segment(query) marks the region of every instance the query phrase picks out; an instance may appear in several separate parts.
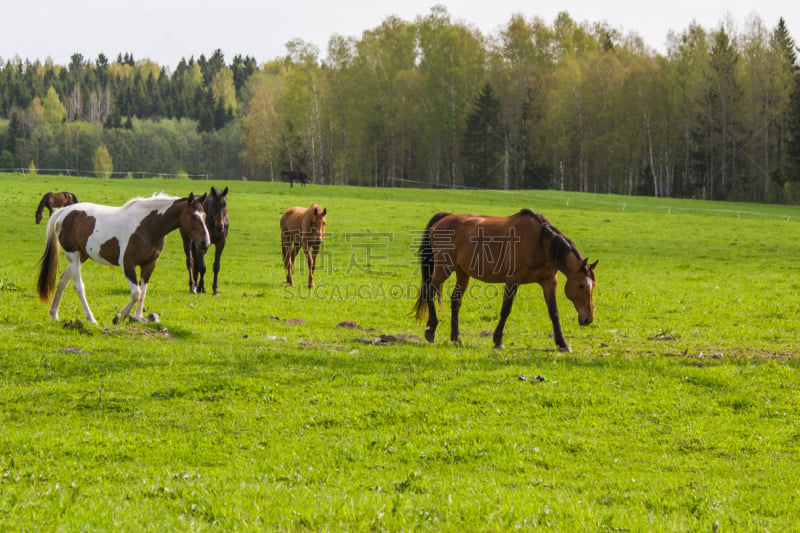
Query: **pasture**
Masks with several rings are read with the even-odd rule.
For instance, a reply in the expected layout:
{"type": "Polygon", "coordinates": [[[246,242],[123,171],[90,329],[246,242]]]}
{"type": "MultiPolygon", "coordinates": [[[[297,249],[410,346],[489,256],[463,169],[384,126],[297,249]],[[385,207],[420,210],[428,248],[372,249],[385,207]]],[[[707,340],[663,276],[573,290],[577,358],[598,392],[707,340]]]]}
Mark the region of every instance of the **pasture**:
{"type": "MultiPolygon", "coordinates": [[[[788,531],[800,528],[800,281],[797,277],[800,210],[790,207],[591,195],[550,191],[441,191],[309,186],[290,188],[286,183],[218,182],[155,179],[117,180],[2,174],[0,240],[0,530],[9,531],[51,530],[494,531],[545,529],[560,531],[788,531]],[[150,282],[145,307],[160,316],[160,324],[112,324],[111,319],[130,297],[121,269],[88,262],[82,267],[87,299],[99,324],[87,324],[72,286],[65,291],[58,322],[50,320],[34,289],[47,218],[36,226],[33,213],[44,192],[69,190],[82,201],[119,205],[134,196],[208,192],[210,186],[229,187],[230,230],[220,273],[219,296],[190,294],[180,235],[171,233],[150,282]],[[543,213],[592,261],[598,260],[594,324],[581,328],[559,281],[558,300],[562,326],[573,353],[558,352],[539,285],[521,287],[505,329],[505,350],[494,350],[490,335],[499,317],[503,288],[472,281],[461,308],[461,344],[448,342],[452,277],[445,285],[440,330],[434,345],[421,340],[424,328],[410,315],[421,279],[415,254],[424,225],[436,211],[508,215],[524,207],[543,213]],[[327,209],[327,236],[318,260],[314,289],[285,286],[278,221],[285,208],[315,201],[327,209]]],[[[302,256],[295,267],[295,279],[305,280],[302,256]]]]}

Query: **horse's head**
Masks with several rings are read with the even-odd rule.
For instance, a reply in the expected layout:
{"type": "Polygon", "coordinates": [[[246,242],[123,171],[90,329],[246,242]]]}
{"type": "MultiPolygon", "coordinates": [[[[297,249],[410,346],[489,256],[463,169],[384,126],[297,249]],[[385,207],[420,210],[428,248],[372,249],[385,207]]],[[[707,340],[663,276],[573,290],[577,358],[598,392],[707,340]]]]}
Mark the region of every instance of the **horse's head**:
{"type": "Polygon", "coordinates": [[[207,249],[210,244],[210,237],[205,223],[206,215],[203,205],[207,195],[205,193],[201,196],[196,196],[191,193],[186,200],[186,204],[180,216],[180,225],[181,231],[191,239],[195,243],[203,249],[207,249]]]}
{"type": "Polygon", "coordinates": [[[327,209],[315,204],[311,204],[310,208],[311,212],[309,230],[312,239],[319,242],[323,241],[326,228],[326,221],[327,209]]]}
{"type": "Polygon", "coordinates": [[[35,220],[36,224],[40,224],[43,218],[43,210],[38,210],[35,214],[35,220]]]}
{"type": "Polygon", "coordinates": [[[568,274],[565,286],[565,294],[573,303],[578,313],[578,319],[581,326],[589,325],[594,320],[593,299],[593,293],[596,283],[594,271],[598,261],[588,265],[588,259],[583,259],[576,271],[568,274]]]}
{"type": "Polygon", "coordinates": [[[227,199],[228,187],[223,190],[219,190],[213,187],[210,193],[203,204],[207,215],[206,221],[206,225],[214,228],[220,231],[224,230],[228,223],[227,199]]]}

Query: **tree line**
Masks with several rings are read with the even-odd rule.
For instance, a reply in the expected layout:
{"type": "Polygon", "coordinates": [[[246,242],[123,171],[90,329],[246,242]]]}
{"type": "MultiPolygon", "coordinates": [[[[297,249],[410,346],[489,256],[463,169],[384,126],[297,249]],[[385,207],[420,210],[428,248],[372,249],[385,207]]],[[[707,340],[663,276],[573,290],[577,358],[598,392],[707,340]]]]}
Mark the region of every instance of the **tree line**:
{"type": "Polygon", "coordinates": [[[67,66],[18,59],[0,62],[0,168],[49,169],[72,173],[152,173],[201,174],[220,179],[276,180],[284,169],[303,169],[318,183],[394,186],[493,188],[548,188],[617,194],[795,203],[800,197],[800,72],[795,44],[783,18],[770,27],[753,15],[740,32],[725,24],[710,30],[695,24],[667,36],[666,54],[655,53],[635,34],[625,35],[604,23],[579,23],[563,12],[551,24],[515,14],[497,33],[487,36],[468,24],[452,20],[445,7],[437,6],[410,22],[393,16],[358,37],[331,36],[324,59],[318,48],[299,39],[288,42],[286,55],[259,65],[254,58],[237,56],[228,65],[219,49],[208,58],[182,60],[174,70],[125,54],[112,61],[102,54],[91,61],[76,53],[67,66]]]}

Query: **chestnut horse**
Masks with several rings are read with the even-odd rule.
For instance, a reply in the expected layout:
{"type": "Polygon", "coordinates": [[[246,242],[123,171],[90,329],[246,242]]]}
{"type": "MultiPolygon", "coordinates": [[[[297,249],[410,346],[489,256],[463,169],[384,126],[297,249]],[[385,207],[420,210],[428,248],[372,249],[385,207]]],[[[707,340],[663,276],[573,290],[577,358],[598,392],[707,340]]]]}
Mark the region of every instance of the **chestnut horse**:
{"type": "Polygon", "coordinates": [[[52,217],[53,209],[54,208],[62,207],[79,202],[73,193],[64,191],[65,192],[48,192],[44,195],[37,208],[35,216],[36,224],[38,224],[42,221],[44,208],[47,208],[52,217]]]}
{"type": "MultiPolygon", "coordinates": [[[[213,187],[203,203],[203,207],[206,214],[206,225],[208,229],[211,244],[215,245],[215,258],[213,266],[213,294],[218,296],[218,275],[220,268],[220,258],[226,244],[229,226],[227,203],[228,187],[221,191],[213,187]]],[[[189,275],[189,285],[191,293],[205,293],[204,278],[206,270],[205,261],[206,248],[203,248],[191,239],[190,235],[181,231],[182,236],[187,268],[189,275]]]]}
{"type": "Polygon", "coordinates": [[[590,265],[580,254],[574,244],[543,216],[525,208],[510,217],[489,217],[441,212],[433,216],[425,229],[419,250],[422,278],[422,284],[415,308],[418,320],[423,320],[427,312],[429,316],[424,337],[433,343],[438,322],[434,300],[441,302],[441,286],[452,272],[456,272],[456,282],[451,298],[451,341],[459,341],[458,317],[463,295],[471,277],[487,283],[504,283],[505,287],[500,319],[493,336],[495,347],[503,348],[503,330],[519,286],[528,283],[537,283],[541,285],[553,327],[555,341],[561,351],[571,351],[561,330],[556,300],[557,272],[562,272],[566,277],[565,293],[577,309],[579,325],[586,326],[594,320],[592,295],[596,283],[594,271],[598,261],[590,265]]]}
{"type": "Polygon", "coordinates": [[[281,216],[280,223],[283,256],[286,273],[286,283],[294,285],[292,274],[293,263],[301,245],[306,255],[309,273],[308,278],[308,287],[312,288],[314,284],[314,272],[316,264],[316,258],[323,241],[325,232],[327,210],[312,202],[309,208],[295,207],[290,208],[281,216]]]}
{"type": "Polygon", "coordinates": [[[197,241],[208,247],[210,239],[205,223],[205,214],[201,205],[207,195],[197,196],[190,194],[186,199],[161,195],[132,199],[120,207],[115,207],[86,203],[73,204],[58,211],[48,220],[46,247],[41,259],[41,265],[37,285],[37,295],[44,304],[52,301],[49,312],[52,319],[57,320],[60,301],[67,285],[71,280],[81,302],[87,321],[97,324],[86,300],[80,266],[89,258],[104,265],[121,267],[130,286],[131,296],[130,301],[115,319],[128,317],[132,308],[137,305],[132,319],[143,321],[143,305],[148,283],[164,244],[166,235],[179,227],[197,241]],[[55,285],[58,268],[59,252],[62,247],[69,264],[55,285]],[[140,267],[140,280],[137,281],[136,266],[140,267]]]}

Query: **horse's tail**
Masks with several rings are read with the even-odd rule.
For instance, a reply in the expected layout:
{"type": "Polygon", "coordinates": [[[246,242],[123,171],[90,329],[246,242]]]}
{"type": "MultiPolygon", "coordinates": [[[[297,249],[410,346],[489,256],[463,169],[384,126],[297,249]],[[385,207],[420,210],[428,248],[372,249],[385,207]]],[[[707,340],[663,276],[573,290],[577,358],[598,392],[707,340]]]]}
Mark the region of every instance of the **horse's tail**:
{"type": "Polygon", "coordinates": [[[46,245],[45,250],[40,260],[40,269],[36,288],[39,299],[44,303],[49,304],[55,291],[56,277],[58,269],[60,246],[57,234],[55,227],[58,216],[54,216],[48,220],[47,229],[46,245]]]}
{"type": "Polygon", "coordinates": [[[419,249],[419,254],[422,281],[418,297],[414,309],[418,321],[424,320],[428,312],[428,302],[435,298],[441,303],[441,288],[433,287],[430,283],[433,274],[435,263],[435,255],[431,243],[430,235],[432,226],[438,221],[450,213],[444,212],[439,212],[432,217],[426,226],[419,249]]]}

